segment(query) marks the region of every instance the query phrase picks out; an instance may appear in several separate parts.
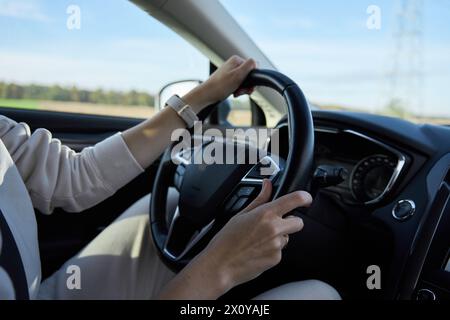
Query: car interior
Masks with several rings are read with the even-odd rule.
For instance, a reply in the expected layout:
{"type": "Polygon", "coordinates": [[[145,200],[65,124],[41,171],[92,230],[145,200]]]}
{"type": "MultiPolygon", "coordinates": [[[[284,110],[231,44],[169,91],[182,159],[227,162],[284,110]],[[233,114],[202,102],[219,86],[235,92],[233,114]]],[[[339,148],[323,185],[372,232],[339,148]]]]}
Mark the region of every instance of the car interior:
{"type": "MultiPolygon", "coordinates": [[[[254,56],[261,61],[259,71],[253,74],[248,83],[258,88],[252,96],[252,128],[266,127],[268,122],[266,116],[268,105],[284,114],[274,126],[281,146],[275,155],[285,165],[274,179],[280,195],[300,188],[309,190],[314,196],[313,206],[306,209],[298,209],[293,213],[303,218],[305,226],[302,231],[292,236],[279,265],[252,281],[232,289],[222,299],[250,298],[263,291],[288,282],[319,278],[335,287],[343,299],[423,300],[450,299],[450,127],[442,125],[417,124],[397,118],[359,112],[320,110],[308,103],[302,95],[302,84],[293,82],[281,73],[273,73],[268,61],[236,23],[229,22],[227,31],[215,27],[219,22],[210,16],[222,16],[222,24],[230,19],[219,5],[212,3],[200,6],[194,1],[185,1],[182,5],[174,6],[173,1],[133,0],[136,5],[201,49],[210,60],[212,73],[229,54],[254,56]],[[382,270],[381,289],[368,291],[369,266],[377,266],[382,270]],[[211,27],[209,35],[205,33],[205,25],[211,27]],[[227,36],[228,32],[235,35],[232,40],[227,36]]],[[[186,223],[169,229],[166,222],[175,219],[162,210],[168,187],[178,188],[182,198],[194,184],[209,183],[200,187],[200,194],[189,194],[193,199],[210,197],[227,208],[224,212],[235,213],[257,195],[260,185],[257,180],[242,182],[242,175],[253,167],[232,168],[223,180],[200,182],[202,175],[221,171],[220,165],[211,166],[211,172],[203,172],[194,165],[167,166],[167,153],[142,174],[110,198],[85,212],[74,214],[57,209],[51,216],[36,212],[39,230],[39,240],[43,277],[48,277],[137,200],[150,192],[154,195],[149,213],[156,223],[152,225],[153,236],[164,262],[175,270],[180,270],[206,243],[208,236],[194,244],[192,253],[180,258],[187,242],[192,236],[186,223]],[[173,243],[166,239],[173,236],[173,243]]],[[[140,123],[143,119],[10,108],[0,108],[0,113],[16,121],[27,123],[32,129],[45,128],[64,144],[78,152],[108,137],[140,123]]],[[[207,127],[224,131],[231,126],[220,113],[225,103],[217,103],[204,116],[207,127]]],[[[212,216],[199,214],[194,232],[211,223],[212,216]]],[[[186,215],[196,205],[183,198],[186,215]]],[[[265,147],[271,151],[270,139],[265,147]]],[[[208,137],[195,137],[209,142],[208,137]]],[[[217,210],[210,206],[205,211],[217,210]]]]}

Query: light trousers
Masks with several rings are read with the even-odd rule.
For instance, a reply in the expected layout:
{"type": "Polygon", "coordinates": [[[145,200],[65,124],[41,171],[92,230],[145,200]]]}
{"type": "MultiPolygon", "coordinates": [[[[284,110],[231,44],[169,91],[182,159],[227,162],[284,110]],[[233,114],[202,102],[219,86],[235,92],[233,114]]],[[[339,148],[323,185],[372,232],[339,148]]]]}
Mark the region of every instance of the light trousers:
{"type": "MultiPolygon", "coordinates": [[[[150,194],[137,202],[128,209],[74,257],[70,259],[57,271],[41,283],[38,298],[43,299],[153,299],[157,298],[162,289],[175,275],[163,263],[158,256],[149,232],[149,208],[150,194]]],[[[335,289],[323,282],[316,280],[305,281],[290,283],[263,293],[254,298],[264,300],[336,300],[341,298],[335,289]]]]}

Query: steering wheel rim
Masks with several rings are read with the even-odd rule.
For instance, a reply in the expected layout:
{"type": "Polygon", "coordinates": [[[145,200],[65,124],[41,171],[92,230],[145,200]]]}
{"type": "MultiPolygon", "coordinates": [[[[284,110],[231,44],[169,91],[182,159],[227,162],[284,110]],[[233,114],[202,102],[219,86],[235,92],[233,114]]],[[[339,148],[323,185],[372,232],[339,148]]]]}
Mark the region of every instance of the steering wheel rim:
{"type": "MultiPolygon", "coordinates": [[[[260,86],[271,88],[282,95],[286,102],[287,108],[289,135],[289,154],[284,169],[277,182],[278,186],[273,195],[274,199],[296,190],[308,190],[312,172],[314,144],[314,132],[311,111],[302,91],[294,81],[279,72],[271,70],[253,70],[240,87],[245,88],[260,86]]],[[[170,254],[165,247],[171,234],[172,225],[168,226],[166,206],[167,193],[177,169],[171,160],[171,148],[168,148],[162,157],[153,186],[150,208],[150,225],[152,238],[158,253],[163,261],[170,269],[177,271],[184,267],[190,260],[189,256],[179,259],[170,254]]],[[[221,227],[217,227],[207,231],[214,234],[219,231],[221,227]]],[[[197,243],[199,247],[206,246],[208,240],[204,243],[197,243]]]]}

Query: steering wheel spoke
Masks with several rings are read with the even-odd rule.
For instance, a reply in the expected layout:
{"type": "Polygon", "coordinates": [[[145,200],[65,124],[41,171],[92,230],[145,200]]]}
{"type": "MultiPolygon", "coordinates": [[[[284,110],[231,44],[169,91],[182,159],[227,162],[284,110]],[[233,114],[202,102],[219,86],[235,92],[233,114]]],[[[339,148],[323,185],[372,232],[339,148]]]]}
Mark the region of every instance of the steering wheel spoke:
{"type": "Polygon", "coordinates": [[[177,168],[174,175],[174,181],[173,181],[175,189],[179,192],[181,191],[182,184],[183,182],[183,178],[186,170],[186,166],[183,164],[179,164],[177,167],[177,168]]]}
{"type": "Polygon", "coordinates": [[[173,260],[177,261],[181,260],[187,256],[195,246],[197,244],[205,237],[212,228],[216,220],[213,220],[207,225],[199,230],[187,219],[184,219],[180,214],[180,209],[177,207],[170,226],[168,235],[164,244],[164,253],[173,260]]]}

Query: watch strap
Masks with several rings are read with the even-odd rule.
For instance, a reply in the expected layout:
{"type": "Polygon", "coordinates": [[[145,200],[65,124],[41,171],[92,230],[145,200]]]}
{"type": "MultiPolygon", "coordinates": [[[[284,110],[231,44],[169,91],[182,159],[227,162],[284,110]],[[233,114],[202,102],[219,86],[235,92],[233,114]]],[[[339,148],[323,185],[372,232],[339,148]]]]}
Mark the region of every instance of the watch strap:
{"type": "Polygon", "coordinates": [[[166,105],[172,108],[183,120],[186,124],[188,128],[192,128],[194,126],[195,122],[199,121],[199,119],[196,114],[192,109],[190,105],[184,102],[178,95],[173,95],[166,103],[166,105]]]}

